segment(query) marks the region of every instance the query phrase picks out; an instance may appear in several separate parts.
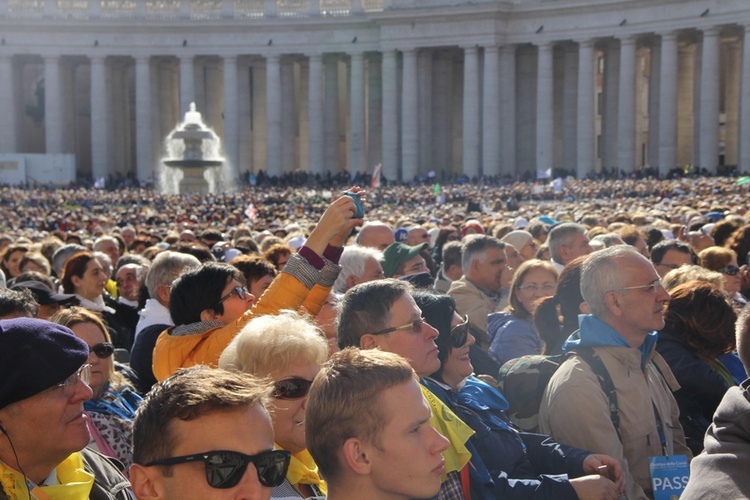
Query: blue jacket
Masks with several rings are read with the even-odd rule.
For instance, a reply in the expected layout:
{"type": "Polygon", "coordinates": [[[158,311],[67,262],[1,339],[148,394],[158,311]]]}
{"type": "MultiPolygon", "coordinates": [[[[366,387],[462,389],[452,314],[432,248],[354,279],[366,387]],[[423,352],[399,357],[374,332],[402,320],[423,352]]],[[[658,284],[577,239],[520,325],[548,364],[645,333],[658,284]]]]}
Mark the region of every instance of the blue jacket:
{"type": "Polygon", "coordinates": [[[487,320],[487,331],[490,343],[489,354],[501,364],[524,355],[535,354],[541,354],[544,344],[539,336],[533,323],[528,319],[519,318],[511,314],[503,312],[489,314],[487,320]]]}
{"type": "MultiPolygon", "coordinates": [[[[475,448],[489,472],[494,484],[492,496],[483,498],[512,499],[574,499],[578,498],[567,477],[577,477],[584,474],[582,467],[583,462],[590,452],[559,444],[548,436],[523,432],[516,429],[505,414],[508,404],[503,395],[495,389],[474,377],[469,377],[464,387],[457,393],[433,379],[424,379],[423,383],[476,432],[469,442],[475,448]]],[[[472,487],[472,498],[476,498],[475,491],[472,487]]]]}

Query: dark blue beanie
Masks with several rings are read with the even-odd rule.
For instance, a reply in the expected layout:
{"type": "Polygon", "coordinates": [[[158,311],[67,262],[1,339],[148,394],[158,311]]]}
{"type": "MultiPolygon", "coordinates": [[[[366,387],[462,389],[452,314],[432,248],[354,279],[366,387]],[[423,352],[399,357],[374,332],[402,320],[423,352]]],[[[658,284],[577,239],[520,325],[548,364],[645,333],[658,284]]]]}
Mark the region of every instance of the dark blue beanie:
{"type": "Polygon", "coordinates": [[[82,340],[76,337],[69,328],[48,321],[30,318],[18,318],[0,321],[0,409],[8,405],[28,398],[64,381],[73,374],[87,361],[89,353],[88,345],[82,340]]]}

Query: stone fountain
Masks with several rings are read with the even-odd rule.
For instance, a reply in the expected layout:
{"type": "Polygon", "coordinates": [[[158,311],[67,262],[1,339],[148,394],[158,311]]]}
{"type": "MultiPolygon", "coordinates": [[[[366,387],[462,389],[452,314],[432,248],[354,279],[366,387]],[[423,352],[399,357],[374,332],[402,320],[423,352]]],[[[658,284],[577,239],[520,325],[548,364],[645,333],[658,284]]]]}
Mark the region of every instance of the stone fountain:
{"type": "MultiPolygon", "coordinates": [[[[203,123],[201,115],[196,109],[195,103],[191,102],[182,122],[168,135],[165,141],[166,157],[161,161],[165,166],[170,168],[164,170],[167,178],[172,177],[170,169],[178,169],[182,174],[177,190],[179,194],[190,193],[206,194],[218,190],[219,169],[225,161],[221,154],[221,143],[217,134],[203,123]]],[[[165,181],[165,184],[176,184],[176,182],[165,181]]]]}

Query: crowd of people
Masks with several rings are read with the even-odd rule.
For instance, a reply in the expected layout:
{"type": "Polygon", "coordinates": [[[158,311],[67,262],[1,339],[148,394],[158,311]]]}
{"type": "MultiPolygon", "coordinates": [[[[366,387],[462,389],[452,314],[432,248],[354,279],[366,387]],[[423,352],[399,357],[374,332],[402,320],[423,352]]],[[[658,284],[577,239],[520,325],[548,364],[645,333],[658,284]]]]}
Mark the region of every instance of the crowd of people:
{"type": "Polygon", "coordinates": [[[740,466],[750,447],[750,437],[743,434],[750,362],[750,298],[748,182],[728,177],[687,177],[664,180],[622,179],[438,184],[433,181],[368,189],[332,184],[280,187],[269,182],[234,193],[169,196],[138,188],[111,190],[0,187],[0,498],[242,498],[633,499],[654,498],[668,487],[653,473],[655,460],[680,462],[679,480],[667,485],[685,498],[750,497],[740,466]],[[357,217],[357,197],[365,207],[365,217],[357,217]]]}

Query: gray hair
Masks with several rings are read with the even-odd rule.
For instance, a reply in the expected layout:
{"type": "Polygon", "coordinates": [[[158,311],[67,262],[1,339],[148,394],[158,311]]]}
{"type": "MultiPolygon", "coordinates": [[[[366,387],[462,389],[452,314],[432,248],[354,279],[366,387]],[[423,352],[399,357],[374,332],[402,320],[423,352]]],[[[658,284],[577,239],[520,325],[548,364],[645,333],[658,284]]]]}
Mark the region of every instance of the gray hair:
{"type": "Polygon", "coordinates": [[[368,258],[372,258],[379,262],[383,260],[383,253],[377,249],[368,247],[364,247],[357,245],[354,245],[345,247],[339,261],[339,265],[341,266],[341,270],[334,284],[333,289],[334,292],[342,294],[347,291],[347,281],[350,276],[361,278],[365,271],[365,266],[368,258]]]}
{"type": "Polygon", "coordinates": [[[99,251],[92,252],[94,257],[100,264],[104,270],[106,275],[111,279],[113,272],[113,264],[109,255],[99,251]]]}
{"type": "Polygon", "coordinates": [[[201,263],[197,258],[189,254],[171,251],[164,251],[157,255],[152,263],[145,280],[145,284],[151,298],[156,299],[157,297],[158,286],[163,285],[170,286],[183,270],[200,267],[201,263]]]}
{"type": "Polygon", "coordinates": [[[118,241],[115,237],[108,235],[104,235],[99,237],[94,241],[93,245],[93,249],[95,250],[99,250],[102,243],[108,242],[108,241],[113,243],[118,246],[118,250],[119,249],[119,245],[118,241]]]}
{"type": "Polygon", "coordinates": [[[52,263],[53,269],[57,277],[61,277],[66,263],[70,258],[77,253],[88,251],[88,249],[81,245],[70,243],[62,246],[55,251],[52,258],[52,263]]]}
{"type": "Polygon", "coordinates": [[[491,248],[496,248],[505,249],[505,243],[494,237],[486,235],[472,235],[464,239],[462,246],[462,252],[461,263],[464,274],[466,274],[470,268],[473,261],[479,258],[486,251],[491,248]]]}
{"type": "Polygon", "coordinates": [[[643,258],[635,248],[629,245],[616,245],[593,253],[586,259],[581,268],[581,293],[593,316],[602,319],[608,314],[605,297],[608,292],[616,290],[624,285],[625,279],[621,266],[618,265],[625,256],[637,256],[643,258]]]}
{"type": "Polygon", "coordinates": [[[559,251],[560,246],[566,246],[570,244],[574,235],[577,233],[586,233],[586,228],[582,224],[572,223],[564,223],[554,226],[550,232],[547,241],[551,257],[555,262],[562,263],[559,251]]]}
{"type": "Polygon", "coordinates": [[[590,244],[595,251],[611,247],[615,245],[625,244],[620,236],[616,233],[606,233],[604,234],[600,234],[596,236],[591,239],[590,244]]]}

